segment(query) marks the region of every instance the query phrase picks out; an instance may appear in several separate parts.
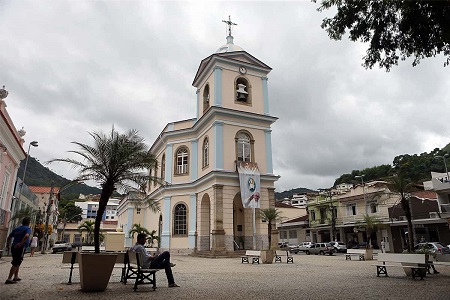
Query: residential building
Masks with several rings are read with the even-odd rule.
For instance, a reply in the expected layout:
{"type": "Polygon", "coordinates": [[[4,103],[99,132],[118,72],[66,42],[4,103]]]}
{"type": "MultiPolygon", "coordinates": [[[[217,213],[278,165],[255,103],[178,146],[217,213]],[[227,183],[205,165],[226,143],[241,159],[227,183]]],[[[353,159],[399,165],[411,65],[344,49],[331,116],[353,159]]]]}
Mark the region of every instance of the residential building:
{"type": "Polygon", "coordinates": [[[279,234],[279,242],[286,242],[291,245],[297,245],[305,241],[311,241],[309,226],[309,215],[306,214],[302,216],[294,218],[284,221],[277,225],[277,227],[279,234]]]}
{"type": "MultiPolygon", "coordinates": [[[[114,198],[110,198],[104,212],[102,216],[102,222],[106,222],[110,224],[114,224],[117,225],[118,218],[117,215],[117,210],[119,205],[120,199],[114,198]]],[[[93,201],[76,201],[74,204],[82,209],[82,219],[95,219],[96,217],[99,205],[99,201],[91,200],[93,201]]]]}
{"type": "MultiPolygon", "coordinates": [[[[424,182],[424,190],[431,190],[436,192],[437,196],[438,207],[438,211],[441,217],[450,220],[450,180],[447,173],[430,172],[432,178],[430,181],[424,182]]],[[[450,221],[449,226],[450,228],[450,221]]]]}
{"type": "MultiPolygon", "coordinates": [[[[201,61],[192,85],[196,88],[196,118],[168,123],[150,149],[158,161],[158,167],[150,173],[159,177],[167,183],[162,186],[153,183],[149,185],[148,196],[160,203],[161,212],[155,213],[147,209],[143,226],[149,229],[157,229],[161,238],[161,248],[180,253],[190,253],[196,251],[207,251],[213,253],[224,253],[234,251],[242,241],[247,249],[260,249],[268,246],[267,225],[259,216],[259,210],[275,206],[274,183],[279,177],[273,174],[272,160],[271,125],[278,119],[270,115],[267,76],[271,68],[238,46],[234,44],[230,27],[227,43],[211,55],[201,61]]],[[[138,216],[134,212],[136,208],[128,203],[122,203],[118,213],[126,234],[135,221],[128,218],[138,216]]],[[[272,243],[278,243],[276,234],[272,239],[272,243]]]]}
{"type": "Polygon", "coordinates": [[[2,248],[6,243],[6,239],[11,226],[10,219],[13,212],[14,202],[14,194],[15,184],[20,163],[26,156],[23,146],[24,140],[22,138],[26,131],[21,131],[22,135],[17,131],[13,122],[8,113],[5,99],[8,94],[4,87],[0,90],[0,186],[0,247],[2,248]]]}

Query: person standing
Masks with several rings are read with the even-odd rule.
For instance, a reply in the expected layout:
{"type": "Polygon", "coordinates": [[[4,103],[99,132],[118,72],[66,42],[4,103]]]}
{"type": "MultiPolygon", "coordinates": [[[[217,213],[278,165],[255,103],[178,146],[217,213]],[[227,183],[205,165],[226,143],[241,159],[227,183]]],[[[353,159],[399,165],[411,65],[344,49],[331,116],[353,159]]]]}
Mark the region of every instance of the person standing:
{"type": "Polygon", "coordinates": [[[137,243],[129,250],[136,252],[142,253],[143,263],[143,268],[160,269],[165,269],[166,276],[168,281],[168,287],[180,287],[175,283],[172,271],[172,267],[176,265],[170,262],[170,253],[167,251],[165,251],[159,255],[153,256],[147,252],[144,246],[146,241],[146,233],[139,233],[137,236],[137,243]]]}
{"type": "Polygon", "coordinates": [[[36,233],[35,233],[31,241],[30,247],[31,249],[30,257],[33,257],[34,255],[35,250],[38,244],[38,237],[36,233]]]}
{"type": "Polygon", "coordinates": [[[29,237],[31,233],[30,222],[30,217],[25,217],[22,221],[22,225],[17,227],[12,231],[8,237],[6,246],[8,254],[11,248],[12,261],[11,264],[12,264],[9,275],[4,284],[14,284],[21,280],[18,276],[20,266],[23,260],[24,252],[27,246],[29,241],[29,237]],[[12,245],[10,244],[12,240],[12,245]]]}

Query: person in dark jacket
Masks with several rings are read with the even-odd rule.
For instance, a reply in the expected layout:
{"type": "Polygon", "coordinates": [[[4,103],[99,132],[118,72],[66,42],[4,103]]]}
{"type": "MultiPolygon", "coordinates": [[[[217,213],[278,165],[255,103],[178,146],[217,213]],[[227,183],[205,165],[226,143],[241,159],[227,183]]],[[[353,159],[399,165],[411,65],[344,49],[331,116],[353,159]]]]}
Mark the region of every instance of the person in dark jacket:
{"type": "Polygon", "coordinates": [[[29,241],[29,237],[31,233],[30,222],[30,217],[25,217],[22,221],[22,225],[17,227],[12,231],[8,237],[6,246],[8,254],[11,248],[12,261],[11,264],[12,264],[8,278],[4,284],[14,284],[21,280],[18,276],[20,266],[23,260],[24,252],[28,245],[29,241]],[[12,240],[12,245],[10,244],[12,240]]]}

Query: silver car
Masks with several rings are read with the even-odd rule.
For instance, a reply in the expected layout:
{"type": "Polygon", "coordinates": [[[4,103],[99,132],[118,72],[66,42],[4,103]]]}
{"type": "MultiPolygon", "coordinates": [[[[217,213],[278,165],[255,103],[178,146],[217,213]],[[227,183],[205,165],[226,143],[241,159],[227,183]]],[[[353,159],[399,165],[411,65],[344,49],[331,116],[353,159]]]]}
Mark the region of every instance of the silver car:
{"type": "Polygon", "coordinates": [[[341,242],[333,241],[329,243],[335,248],[335,252],[341,252],[345,253],[347,250],[345,243],[341,242]]]}
{"type": "Polygon", "coordinates": [[[414,248],[415,251],[420,249],[423,248],[430,250],[431,253],[442,254],[450,254],[450,249],[444,245],[438,242],[424,242],[422,243],[416,244],[414,248]]]}
{"type": "Polygon", "coordinates": [[[311,254],[316,254],[316,255],[320,254],[323,255],[327,254],[332,255],[335,251],[334,247],[329,243],[316,243],[312,245],[311,246],[311,247],[304,252],[308,255],[311,254]]]}

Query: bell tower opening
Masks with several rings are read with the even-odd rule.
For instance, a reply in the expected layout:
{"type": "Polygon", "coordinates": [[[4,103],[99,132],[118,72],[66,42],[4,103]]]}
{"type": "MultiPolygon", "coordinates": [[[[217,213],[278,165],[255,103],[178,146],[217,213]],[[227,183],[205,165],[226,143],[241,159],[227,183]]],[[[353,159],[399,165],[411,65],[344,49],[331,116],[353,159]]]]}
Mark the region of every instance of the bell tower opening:
{"type": "Polygon", "coordinates": [[[251,105],[251,86],[249,82],[246,78],[242,77],[238,77],[236,80],[235,85],[236,94],[235,103],[251,105]]]}

